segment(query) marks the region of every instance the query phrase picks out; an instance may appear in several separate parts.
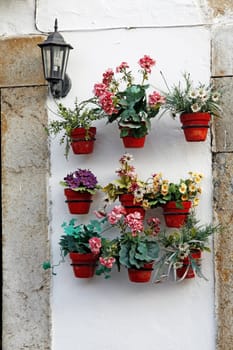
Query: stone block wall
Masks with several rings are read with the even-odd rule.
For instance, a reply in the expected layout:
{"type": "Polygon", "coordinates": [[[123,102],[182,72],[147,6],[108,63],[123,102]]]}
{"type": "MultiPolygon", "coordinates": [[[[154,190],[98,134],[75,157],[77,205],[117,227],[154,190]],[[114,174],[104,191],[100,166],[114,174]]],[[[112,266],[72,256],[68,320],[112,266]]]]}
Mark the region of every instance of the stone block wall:
{"type": "Polygon", "coordinates": [[[2,157],[2,205],[3,227],[2,241],[3,256],[3,350],[16,349],[45,350],[50,348],[50,306],[49,302],[50,286],[49,278],[42,268],[42,262],[49,256],[47,198],[47,183],[49,164],[49,156],[47,142],[47,135],[44,128],[47,124],[46,100],[47,96],[47,89],[43,77],[40,53],[37,44],[45,39],[41,36],[29,36],[0,40],[0,95],[1,117],[2,157]]]}
{"type": "Polygon", "coordinates": [[[233,126],[232,122],[233,106],[233,25],[219,25],[212,31],[212,74],[215,85],[223,91],[223,100],[222,107],[223,111],[221,119],[216,119],[213,125],[213,143],[212,147],[213,163],[213,208],[216,223],[220,223],[223,228],[222,232],[215,238],[215,272],[216,284],[215,288],[216,300],[217,343],[217,350],[227,350],[232,348],[233,340],[233,236],[232,234],[233,224],[233,126]]]}

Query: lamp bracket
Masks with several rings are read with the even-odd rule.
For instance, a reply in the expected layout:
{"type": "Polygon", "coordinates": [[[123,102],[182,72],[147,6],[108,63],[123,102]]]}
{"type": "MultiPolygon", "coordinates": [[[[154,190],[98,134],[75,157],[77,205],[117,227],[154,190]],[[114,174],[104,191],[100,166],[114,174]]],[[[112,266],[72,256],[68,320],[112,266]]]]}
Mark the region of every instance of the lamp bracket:
{"type": "Polygon", "coordinates": [[[71,88],[71,80],[67,74],[65,74],[65,76],[64,80],[55,81],[51,81],[50,84],[50,86],[51,92],[54,98],[62,98],[66,96],[69,92],[71,88]]]}

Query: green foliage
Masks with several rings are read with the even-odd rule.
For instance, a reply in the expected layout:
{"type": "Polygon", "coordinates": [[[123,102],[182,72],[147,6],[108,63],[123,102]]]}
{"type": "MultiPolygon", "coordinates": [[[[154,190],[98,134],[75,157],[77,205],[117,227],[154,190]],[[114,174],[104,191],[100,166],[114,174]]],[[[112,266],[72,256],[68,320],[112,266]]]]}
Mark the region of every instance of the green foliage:
{"type": "Polygon", "coordinates": [[[78,103],[77,99],[76,97],[73,109],[65,107],[62,103],[58,103],[58,114],[62,120],[54,120],[50,122],[46,130],[49,135],[57,135],[63,131],[63,133],[60,139],[60,144],[65,143],[65,155],[67,159],[70,147],[71,139],[71,131],[76,128],[82,128],[86,129],[86,134],[85,138],[88,140],[93,137],[90,134],[89,130],[95,120],[103,119],[105,116],[102,110],[98,107],[91,107],[96,105],[94,98],[78,103]]]}
{"type": "Polygon", "coordinates": [[[120,241],[119,260],[122,265],[128,268],[135,268],[139,269],[147,262],[151,262],[158,258],[159,250],[159,244],[155,241],[154,237],[146,236],[147,235],[141,236],[137,236],[133,237],[131,233],[123,236],[120,241]]]}
{"type": "Polygon", "coordinates": [[[91,252],[89,245],[89,239],[93,237],[99,237],[102,229],[102,225],[105,220],[100,221],[96,220],[91,220],[89,224],[85,225],[86,224],[75,225],[75,219],[71,219],[68,223],[64,222],[62,225],[65,235],[62,235],[59,244],[65,257],[69,252],[87,253],[91,252]]]}
{"type": "Polygon", "coordinates": [[[151,128],[151,124],[150,119],[154,117],[158,114],[160,107],[152,109],[147,106],[146,91],[150,85],[139,85],[133,84],[125,89],[125,90],[116,94],[118,100],[117,105],[119,105],[119,112],[108,117],[108,120],[110,123],[116,120],[121,130],[120,137],[131,136],[138,138],[145,136],[151,128]]]}

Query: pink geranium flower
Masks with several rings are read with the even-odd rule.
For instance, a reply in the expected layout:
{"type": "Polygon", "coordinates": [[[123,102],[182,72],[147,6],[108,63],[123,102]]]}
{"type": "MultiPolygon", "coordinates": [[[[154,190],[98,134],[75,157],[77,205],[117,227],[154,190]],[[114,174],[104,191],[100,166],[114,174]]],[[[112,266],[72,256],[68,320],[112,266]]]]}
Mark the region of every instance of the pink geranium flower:
{"type": "Polygon", "coordinates": [[[151,67],[155,65],[156,63],[156,61],[151,58],[151,57],[147,55],[143,55],[145,56],[138,61],[140,62],[138,62],[141,67],[141,68],[145,69],[147,73],[151,73],[151,67]]]}
{"type": "Polygon", "coordinates": [[[129,68],[129,66],[127,62],[122,62],[117,68],[116,66],[116,71],[117,73],[121,73],[122,72],[128,68],[129,68]]]}
{"type": "Polygon", "coordinates": [[[154,91],[153,93],[149,95],[149,105],[152,107],[158,104],[158,103],[163,104],[165,103],[165,97],[160,95],[157,91],[154,91]]]}
{"type": "Polygon", "coordinates": [[[117,223],[122,217],[125,213],[126,214],[125,208],[121,206],[115,206],[107,215],[109,223],[113,225],[117,223]]]}
{"type": "Polygon", "coordinates": [[[107,257],[109,258],[100,257],[99,260],[101,265],[102,265],[108,268],[112,268],[114,263],[117,260],[113,257],[107,257]]]}
{"type": "Polygon", "coordinates": [[[136,211],[136,212],[128,214],[125,218],[125,222],[128,227],[132,230],[132,234],[133,236],[137,235],[137,232],[142,232],[144,228],[143,225],[143,223],[141,213],[136,211]]]}
{"type": "Polygon", "coordinates": [[[101,246],[102,246],[101,239],[98,237],[93,237],[89,239],[89,243],[90,249],[93,254],[99,254],[101,246]]]}
{"type": "Polygon", "coordinates": [[[104,72],[103,75],[103,79],[102,81],[104,85],[105,83],[106,87],[107,85],[108,87],[111,82],[113,78],[114,74],[113,70],[110,68],[104,72]]]}

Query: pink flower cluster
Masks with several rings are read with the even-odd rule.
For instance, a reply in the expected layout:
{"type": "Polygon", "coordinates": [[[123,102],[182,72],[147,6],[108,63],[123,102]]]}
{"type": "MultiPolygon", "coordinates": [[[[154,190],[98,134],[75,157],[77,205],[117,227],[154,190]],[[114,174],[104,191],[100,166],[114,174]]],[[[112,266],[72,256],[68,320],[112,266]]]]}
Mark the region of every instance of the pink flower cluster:
{"type": "Polygon", "coordinates": [[[143,55],[145,56],[138,61],[140,62],[138,62],[142,69],[143,68],[147,73],[151,73],[151,67],[155,65],[156,63],[156,61],[151,58],[151,57],[147,55],[143,55]]]}
{"type": "Polygon", "coordinates": [[[113,101],[114,93],[108,90],[109,86],[113,80],[114,74],[113,70],[109,68],[103,74],[103,76],[102,83],[98,83],[94,85],[94,93],[96,97],[98,97],[100,105],[106,113],[106,114],[111,115],[118,112],[118,111],[115,107],[113,101]]]}
{"type": "Polygon", "coordinates": [[[126,214],[126,211],[124,207],[120,205],[119,206],[115,206],[107,215],[107,216],[109,223],[113,225],[119,222],[119,221],[122,217],[122,216],[126,214]]]}
{"type": "Polygon", "coordinates": [[[102,265],[108,268],[112,268],[113,265],[115,261],[116,261],[114,257],[109,257],[107,258],[101,257],[100,256],[99,261],[101,264],[102,265]]]}
{"type": "MultiPolygon", "coordinates": [[[[117,113],[118,111],[115,107],[113,101],[114,94],[106,89],[109,87],[104,83],[94,84],[94,92],[95,96],[97,96],[99,100],[99,102],[102,108],[105,112],[106,114],[111,115],[117,113]]],[[[108,81],[109,77],[105,77],[104,80],[107,81],[108,81]]]]}
{"type": "Polygon", "coordinates": [[[100,250],[102,246],[101,239],[98,237],[93,237],[89,239],[89,243],[90,249],[93,254],[99,254],[100,250]]]}
{"type": "Polygon", "coordinates": [[[128,214],[125,218],[125,222],[128,227],[132,230],[132,235],[133,237],[137,236],[138,232],[143,232],[144,229],[143,224],[142,217],[141,213],[136,211],[136,212],[128,214]]]}
{"type": "Polygon", "coordinates": [[[149,100],[149,105],[152,107],[158,104],[158,103],[160,104],[164,104],[165,102],[165,97],[161,95],[156,91],[153,92],[153,93],[148,96],[149,100]]]}
{"type": "Polygon", "coordinates": [[[123,62],[116,68],[116,72],[119,73],[121,73],[128,68],[129,68],[129,66],[127,62],[123,62]]]}

